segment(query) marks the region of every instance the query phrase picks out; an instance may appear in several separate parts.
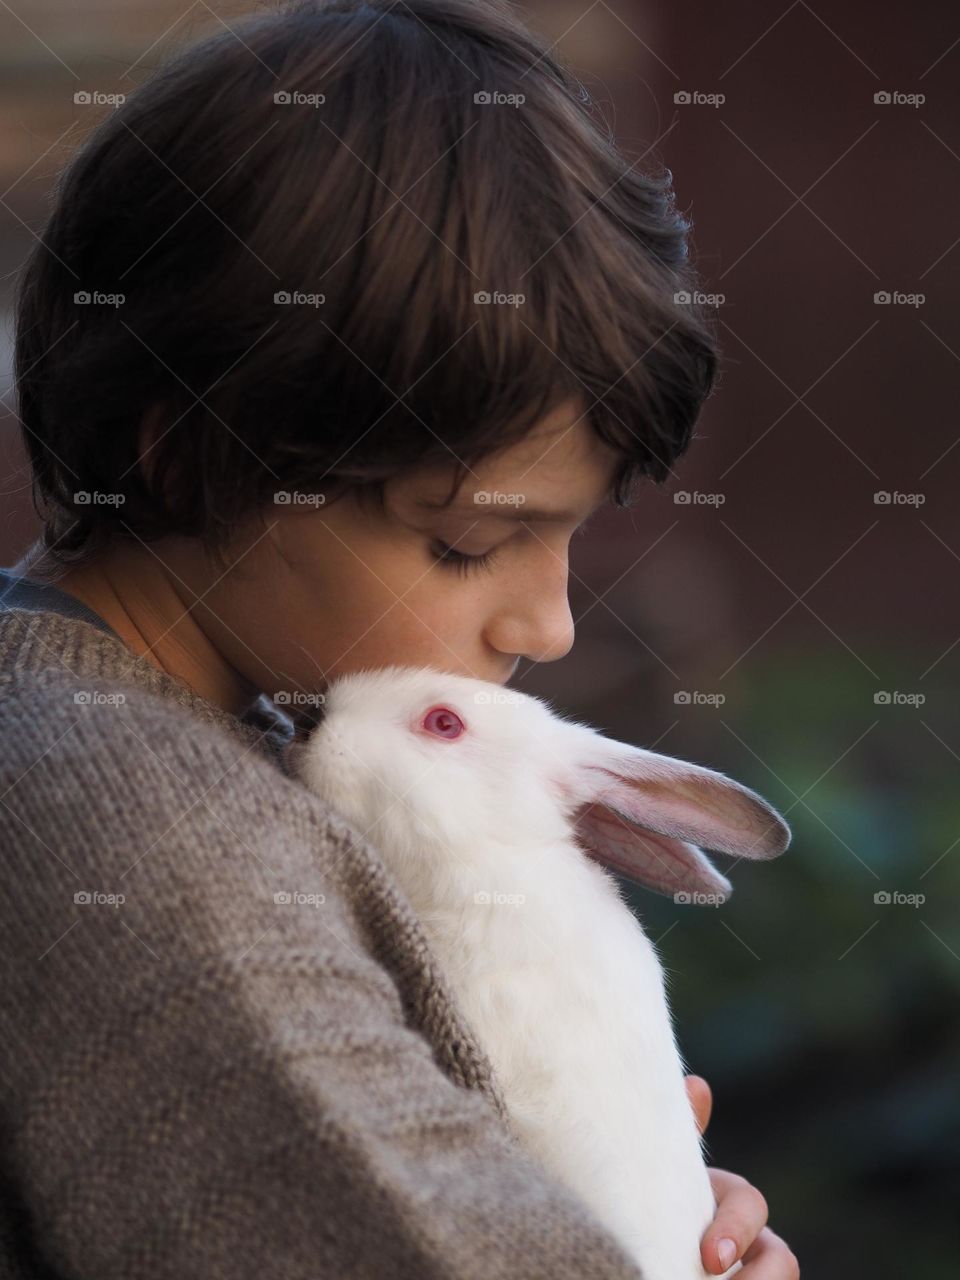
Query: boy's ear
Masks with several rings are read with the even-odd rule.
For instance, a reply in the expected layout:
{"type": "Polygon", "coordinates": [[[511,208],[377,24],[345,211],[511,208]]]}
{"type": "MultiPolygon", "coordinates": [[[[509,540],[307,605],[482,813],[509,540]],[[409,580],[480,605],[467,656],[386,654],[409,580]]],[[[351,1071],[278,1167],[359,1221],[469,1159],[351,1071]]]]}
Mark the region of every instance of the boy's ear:
{"type": "MultiPolygon", "coordinates": [[[[158,402],[148,408],[142,417],[138,438],[138,465],[143,482],[148,491],[154,492],[154,482],[158,455],[157,446],[168,428],[166,407],[158,402]]],[[[170,498],[169,485],[174,482],[171,478],[163,497],[166,501],[170,498]]]]}

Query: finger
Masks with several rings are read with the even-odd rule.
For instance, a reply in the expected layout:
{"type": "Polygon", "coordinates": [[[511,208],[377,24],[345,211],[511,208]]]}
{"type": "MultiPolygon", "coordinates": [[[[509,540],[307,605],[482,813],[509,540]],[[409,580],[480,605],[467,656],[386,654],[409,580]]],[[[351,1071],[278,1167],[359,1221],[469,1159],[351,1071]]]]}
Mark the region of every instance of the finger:
{"type": "Polygon", "coordinates": [[[798,1259],[786,1243],[769,1228],[765,1227],[743,1256],[744,1265],[738,1275],[738,1280],[799,1280],[800,1268],[798,1259]]]}
{"type": "Polygon", "coordinates": [[[767,1202],[760,1192],[740,1176],[721,1169],[710,1168],[708,1172],[717,1205],[717,1210],[713,1221],[701,1240],[701,1257],[707,1270],[717,1275],[728,1269],[736,1259],[744,1255],[753,1244],[765,1226],[768,1216],[767,1202]]]}
{"type": "Polygon", "coordinates": [[[694,1111],[698,1128],[702,1135],[708,1125],[712,1111],[712,1092],[708,1083],[704,1078],[696,1075],[686,1075],[685,1083],[690,1101],[694,1111]]]}

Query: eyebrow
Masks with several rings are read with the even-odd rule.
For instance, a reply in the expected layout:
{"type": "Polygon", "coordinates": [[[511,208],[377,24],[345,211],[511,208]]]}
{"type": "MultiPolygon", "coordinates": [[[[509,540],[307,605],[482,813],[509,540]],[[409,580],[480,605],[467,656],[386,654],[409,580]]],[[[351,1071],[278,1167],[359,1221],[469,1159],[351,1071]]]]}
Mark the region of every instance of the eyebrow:
{"type": "Polygon", "coordinates": [[[456,503],[445,505],[441,501],[421,500],[416,505],[430,511],[444,511],[451,514],[464,516],[475,514],[480,518],[492,517],[506,520],[581,523],[590,517],[575,511],[536,508],[525,505],[503,504],[456,503]]]}

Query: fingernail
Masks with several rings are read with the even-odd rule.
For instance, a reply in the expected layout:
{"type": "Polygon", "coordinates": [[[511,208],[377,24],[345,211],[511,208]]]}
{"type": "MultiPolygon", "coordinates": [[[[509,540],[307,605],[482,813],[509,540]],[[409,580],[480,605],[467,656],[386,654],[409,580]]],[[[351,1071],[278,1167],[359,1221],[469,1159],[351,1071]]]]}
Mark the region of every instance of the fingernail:
{"type": "Polygon", "coordinates": [[[723,1238],[718,1241],[717,1247],[718,1253],[721,1263],[725,1269],[729,1268],[736,1259],[738,1250],[736,1242],[732,1239],[728,1238],[723,1238]]]}

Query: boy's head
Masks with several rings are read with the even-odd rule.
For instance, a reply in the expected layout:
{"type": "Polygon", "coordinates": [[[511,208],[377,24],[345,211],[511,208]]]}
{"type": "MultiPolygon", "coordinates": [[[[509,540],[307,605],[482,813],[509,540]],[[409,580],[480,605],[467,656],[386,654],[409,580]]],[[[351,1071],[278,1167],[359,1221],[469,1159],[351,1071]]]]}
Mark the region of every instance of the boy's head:
{"type": "MultiPolygon", "coordinates": [[[[47,227],[21,278],[15,358],[22,425],[45,523],[44,542],[66,564],[83,565],[116,550],[196,548],[225,568],[256,545],[286,556],[324,529],[376,527],[412,495],[454,500],[475,514],[459,525],[440,510],[448,544],[545,548],[536,523],[498,520],[519,499],[473,498],[492,476],[529,499],[528,484],[578,513],[567,532],[606,495],[626,505],[640,476],[662,481],[686,446],[717,369],[712,333],[697,308],[674,299],[696,283],[688,256],[688,224],[674,207],[670,173],[651,178],[620,157],[579,83],[499,0],[306,0],[213,36],[161,68],[94,131],[64,172],[47,227]],[[504,476],[502,459],[528,471],[504,476]]],[[[565,648],[515,631],[504,655],[565,648]]],[[[494,642],[478,675],[498,678],[507,660],[494,642]]],[[[424,575],[435,565],[429,529],[420,550],[424,575]]],[[[565,582],[566,537],[549,541],[565,582]]]]}

